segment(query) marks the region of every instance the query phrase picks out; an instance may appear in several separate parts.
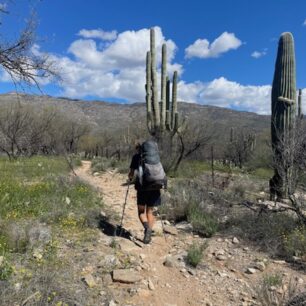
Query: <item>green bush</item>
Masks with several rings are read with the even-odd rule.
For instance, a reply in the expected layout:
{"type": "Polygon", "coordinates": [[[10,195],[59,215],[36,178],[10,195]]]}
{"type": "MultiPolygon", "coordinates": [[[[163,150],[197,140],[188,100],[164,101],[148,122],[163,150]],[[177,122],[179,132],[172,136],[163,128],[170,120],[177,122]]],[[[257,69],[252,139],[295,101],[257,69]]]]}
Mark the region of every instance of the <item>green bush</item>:
{"type": "Polygon", "coordinates": [[[207,247],[207,243],[204,243],[200,245],[196,244],[192,244],[188,250],[186,260],[187,264],[192,265],[190,266],[196,267],[201,261],[203,257],[203,253],[204,251],[207,247]]]}
{"type": "Polygon", "coordinates": [[[274,256],[286,256],[287,252],[284,247],[284,238],[295,229],[297,225],[296,220],[294,217],[287,214],[273,214],[264,213],[259,215],[250,211],[245,211],[241,210],[235,214],[237,215],[232,215],[224,226],[224,231],[231,234],[253,242],[263,250],[268,252],[274,256]]]}
{"type": "Polygon", "coordinates": [[[283,281],[283,278],[281,274],[277,273],[276,274],[266,275],[263,280],[264,285],[265,285],[269,287],[273,286],[277,287],[282,285],[283,281]]]}
{"type": "Polygon", "coordinates": [[[112,167],[111,166],[112,159],[108,159],[103,157],[99,157],[92,160],[91,168],[93,173],[96,172],[103,172],[112,167]]]}
{"type": "Polygon", "coordinates": [[[285,255],[290,256],[302,256],[306,255],[306,228],[303,226],[296,228],[287,234],[283,234],[283,243],[284,247],[285,255]]]}
{"type": "Polygon", "coordinates": [[[8,280],[9,278],[12,274],[14,270],[13,269],[13,268],[5,258],[4,257],[2,262],[0,262],[0,280],[3,281],[8,280]]]}
{"type": "Polygon", "coordinates": [[[194,231],[205,237],[210,237],[214,235],[217,232],[218,228],[218,222],[216,218],[211,214],[204,211],[199,207],[195,205],[192,205],[189,209],[187,219],[188,217],[188,221],[192,224],[193,228],[194,231]]]}
{"type": "Polygon", "coordinates": [[[277,306],[298,305],[303,305],[298,303],[291,303],[292,299],[297,296],[298,288],[297,282],[290,280],[289,284],[284,285],[282,277],[280,273],[269,275],[264,276],[263,280],[258,284],[254,286],[254,296],[259,304],[257,305],[268,306],[277,306]],[[277,288],[282,289],[279,291],[274,289],[277,288]]]}

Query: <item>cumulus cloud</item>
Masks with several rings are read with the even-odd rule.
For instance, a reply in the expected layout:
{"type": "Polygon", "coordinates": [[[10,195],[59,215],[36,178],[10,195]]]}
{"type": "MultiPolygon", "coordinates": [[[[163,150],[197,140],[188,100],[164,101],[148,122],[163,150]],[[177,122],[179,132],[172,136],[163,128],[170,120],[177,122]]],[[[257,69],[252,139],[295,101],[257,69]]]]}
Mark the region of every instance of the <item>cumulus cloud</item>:
{"type": "MultiPolygon", "coordinates": [[[[108,44],[99,44],[92,38],[84,38],[78,39],[72,42],[68,49],[68,56],[62,57],[54,55],[52,59],[61,68],[63,81],[61,85],[63,90],[61,94],[71,97],[75,97],[96,96],[102,98],[118,98],[123,99],[129,102],[143,101],[145,94],[144,86],[145,82],[145,67],[146,53],[150,47],[150,29],[142,29],[138,31],[125,31],[117,35],[116,39],[108,44]]],[[[175,69],[180,75],[183,69],[181,64],[174,62],[175,53],[177,48],[173,41],[165,38],[160,27],[155,27],[156,50],[157,58],[157,65],[160,66],[161,62],[161,50],[163,42],[167,44],[167,53],[168,71],[171,75],[175,69]]]]}
{"type": "MultiPolygon", "coordinates": [[[[115,40],[111,41],[106,45],[101,45],[92,38],[81,38],[72,42],[68,49],[68,53],[64,56],[51,54],[50,61],[54,62],[60,71],[62,79],[59,95],[74,98],[93,96],[106,100],[110,98],[119,99],[129,102],[140,102],[145,100],[145,59],[146,53],[149,49],[150,29],[142,29],[138,31],[126,31],[118,34],[115,40]]],[[[183,66],[175,61],[175,55],[177,48],[173,41],[165,38],[160,28],[155,26],[157,63],[161,65],[161,52],[162,44],[166,43],[168,47],[168,71],[171,77],[174,70],[178,71],[181,78],[178,85],[178,97],[180,101],[184,101],[252,111],[262,114],[270,113],[270,96],[271,86],[258,86],[244,85],[228,80],[224,76],[205,83],[198,81],[188,83],[182,80],[183,66]]],[[[226,49],[223,44],[216,40],[210,46],[210,52],[218,53],[226,49]]],[[[43,54],[38,45],[34,45],[32,52],[38,56],[43,54]]],[[[8,75],[0,71],[0,81],[9,81],[8,75]]],[[[160,69],[157,77],[160,79],[160,69]]],[[[50,83],[54,80],[44,80],[50,83]]]]}
{"type": "MultiPolygon", "coordinates": [[[[149,49],[149,29],[142,29],[138,31],[126,31],[118,34],[116,39],[107,46],[100,47],[93,39],[79,39],[71,43],[68,51],[70,56],[61,57],[53,55],[53,60],[61,67],[63,82],[61,95],[80,98],[87,96],[96,96],[102,98],[120,98],[129,102],[144,101],[145,93],[144,87],[145,81],[145,59],[146,53],[149,49]]],[[[224,76],[207,83],[198,82],[187,83],[181,80],[178,85],[179,99],[182,101],[213,105],[224,107],[233,107],[240,109],[253,111],[264,114],[270,112],[270,86],[246,86],[227,80],[224,76]]],[[[167,44],[168,68],[170,76],[175,69],[181,74],[183,70],[182,66],[174,61],[177,47],[172,40],[166,40],[160,28],[155,26],[157,64],[161,64],[161,50],[163,42],[167,44]]],[[[217,53],[227,48],[217,38],[211,45],[210,49],[217,53]]]]}
{"type": "Polygon", "coordinates": [[[83,29],[78,32],[78,35],[84,38],[99,39],[108,41],[109,40],[111,41],[116,39],[117,37],[117,31],[113,30],[114,31],[105,31],[101,29],[95,29],[91,30],[83,29]]]}
{"type": "Polygon", "coordinates": [[[256,59],[257,59],[266,55],[267,53],[266,49],[262,51],[256,51],[252,52],[251,56],[256,59]]]}
{"type": "Polygon", "coordinates": [[[185,57],[188,58],[196,57],[201,58],[215,58],[220,56],[221,54],[240,47],[242,43],[233,33],[224,32],[210,44],[210,42],[206,39],[197,39],[192,45],[188,46],[185,50],[185,57]]]}
{"type": "Polygon", "coordinates": [[[202,104],[218,106],[222,107],[231,108],[255,112],[261,114],[269,114],[271,105],[270,102],[271,86],[269,85],[259,86],[243,85],[236,82],[230,81],[223,77],[221,77],[207,83],[197,82],[188,84],[182,81],[179,83],[178,90],[179,100],[195,102],[202,104]]]}

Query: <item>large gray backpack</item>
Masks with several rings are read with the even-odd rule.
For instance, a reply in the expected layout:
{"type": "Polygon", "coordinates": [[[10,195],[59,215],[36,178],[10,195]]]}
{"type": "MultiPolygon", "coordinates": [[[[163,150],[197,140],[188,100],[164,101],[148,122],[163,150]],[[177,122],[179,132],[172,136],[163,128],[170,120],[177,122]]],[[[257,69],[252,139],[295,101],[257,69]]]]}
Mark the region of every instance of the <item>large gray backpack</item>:
{"type": "Polygon", "coordinates": [[[161,163],[157,143],[150,140],[144,142],[141,146],[140,155],[141,153],[140,170],[141,175],[140,178],[140,183],[143,189],[150,190],[157,190],[166,187],[166,183],[167,181],[165,172],[161,163]]]}

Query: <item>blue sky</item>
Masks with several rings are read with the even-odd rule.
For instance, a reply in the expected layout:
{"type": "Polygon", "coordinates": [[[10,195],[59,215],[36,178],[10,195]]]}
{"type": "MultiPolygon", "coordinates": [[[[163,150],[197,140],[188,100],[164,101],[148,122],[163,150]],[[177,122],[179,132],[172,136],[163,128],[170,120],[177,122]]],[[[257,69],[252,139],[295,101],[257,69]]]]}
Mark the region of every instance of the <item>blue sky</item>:
{"type": "MultiPolygon", "coordinates": [[[[270,112],[270,84],[272,83],[278,38],[283,31],[292,31],[295,40],[298,88],[306,88],[306,24],[306,1],[302,0],[219,0],[209,1],[191,0],[187,1],[159,0],[145,2],[138,0],[87,0],[20,0],[10,5],[11,14],[7,17],[3,17],[2,33],[10,37],[16,36],[32,6],[36,9],[39,23],[37,28],[38,40],[35,52],[48,52],[62,73],[63,80],[61,84],[55,84],[51,79],[43,88],[44,92],[51,95],[85,99],[97,99],[122,102],[139,102],[145,99],[144,85],[145,81],[145,55],[149,45],[149,28],[155,27],[156,31],[158,51],[163,41],[167,43],[169,56],[168,69],[170,73],[178,69],[180,79],[178,95],[180,100],[258,112],[264,114],[270,112]]],[[[1,76],[1,93],[13,89],[6,76],[1,76]]]]}

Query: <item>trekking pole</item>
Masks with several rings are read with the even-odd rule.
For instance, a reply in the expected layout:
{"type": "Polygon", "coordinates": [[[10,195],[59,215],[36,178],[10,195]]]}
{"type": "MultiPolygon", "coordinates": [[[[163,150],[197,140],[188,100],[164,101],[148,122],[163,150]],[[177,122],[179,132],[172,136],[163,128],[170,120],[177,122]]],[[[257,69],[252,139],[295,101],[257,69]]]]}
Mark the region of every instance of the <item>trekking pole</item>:
{"type": "Polygon", "coordinates": [[[124,202],[122,215],[121,220],[119,227],[120,227],[120,232],[119,236],[121,236],[122,232],[123,221],[125,212],[125,210],[127,202],[128,194],[129,192],[130,182],[128,182],[128,185],[125,198],[125,202],[124,202]]]}
{"type": "Polygon", "coordinates": [[[162,215],[160,215],[161,219],[162,229],[164,238],[167,244],[167,239],[164,227],[164,224],[162,215]]]}

